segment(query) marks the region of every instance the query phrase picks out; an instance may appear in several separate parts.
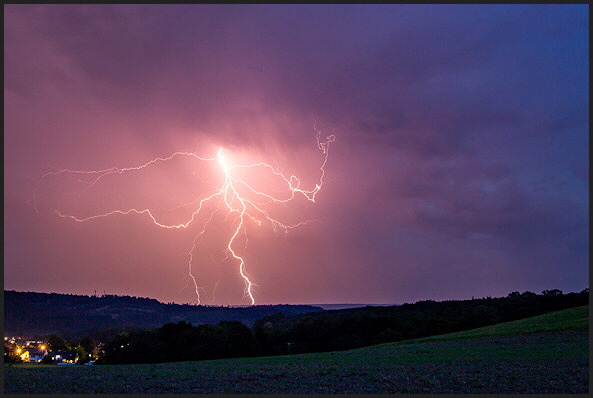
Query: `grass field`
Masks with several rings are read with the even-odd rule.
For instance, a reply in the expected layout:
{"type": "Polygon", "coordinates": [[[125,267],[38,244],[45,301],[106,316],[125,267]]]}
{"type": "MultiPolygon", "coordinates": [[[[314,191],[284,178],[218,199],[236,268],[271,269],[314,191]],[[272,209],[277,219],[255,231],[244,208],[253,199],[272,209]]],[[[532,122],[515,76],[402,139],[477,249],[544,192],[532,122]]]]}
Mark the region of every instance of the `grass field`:
{"type": "Polygon", "coordinates": [[[405,341],[398,344],[406,344],[419,342],[438,341],[478,337],[504,335],[526,334],[531,333],[553,331],[576,330],[587,330],[588,326],[589,306],[582,306],[554,312],[515,321],[500,323],[495,325],[458,332],[405,341]]]}
{"type": "Polygon", "coordinates": [[[462,332],[403,342],[386,344],[339,352],[158,364],[62,367],[29,365],[4,365],[4,393],[11,393],[474,393],[589,393],[588,306],[584,306],[517,321],[462,332]]]}

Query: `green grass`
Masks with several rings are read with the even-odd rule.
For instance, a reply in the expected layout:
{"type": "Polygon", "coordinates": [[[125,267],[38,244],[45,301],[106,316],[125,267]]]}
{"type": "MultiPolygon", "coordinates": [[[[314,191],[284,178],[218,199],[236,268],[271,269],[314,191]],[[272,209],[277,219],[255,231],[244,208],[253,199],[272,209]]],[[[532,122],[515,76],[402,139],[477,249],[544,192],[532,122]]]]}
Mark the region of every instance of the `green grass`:
{"type": "Polygon", "coordinates": [[[402,341],[395,344],[406,344],[423,342],[452,340],[479,337],[509,335],[526,334],[540,332],[575,330],[588,330],[589,305],[577,307],[536,316],[515,321],[507,322],[469,330],[411,340],[402,341]]]}
{"type": "Polygon", "coordinates": [[[411,393],[442,392],[588,392],[588,306],[584,306],[493,326],[421,339],[379,345],[344,351],[263,357],[186,362],[130,365],[77,366],[67,367],[35,365],[4,365],[5,392],[12,393],[227,393],[381,393],[407,392],[411,393]],[[565,376],[576,372],[578,377],[571,379],[565,376]],[[550,383],[568,383],[567,386],[554,386],[550,383]]]}

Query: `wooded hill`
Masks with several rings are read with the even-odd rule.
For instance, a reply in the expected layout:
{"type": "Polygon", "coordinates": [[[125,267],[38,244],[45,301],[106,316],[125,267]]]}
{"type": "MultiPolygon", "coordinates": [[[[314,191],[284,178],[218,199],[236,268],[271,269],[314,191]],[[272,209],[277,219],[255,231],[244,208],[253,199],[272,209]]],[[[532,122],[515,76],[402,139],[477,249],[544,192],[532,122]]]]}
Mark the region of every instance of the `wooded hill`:
{"type": "Polygon", "coordinates": [[[127,327],[154,328],[159,327],[166,323],[184,321],[197,325],[204,324],[216,324],[222,321],[238,321],[249,326],[256,320],[269,315],[281,313],[287,316],[308,312],[323,311],[321,308],[307,305],[261,305],[241,307],[232,307],[168,304],[162,303],[154,299],[114,295],[92,296],[47,293],[23,292],[4,290],[4,335],[29,337],[55,334],[65,338],[75,338],[94,334],[97,330],[112,329],[120,330],[127,327]]]}

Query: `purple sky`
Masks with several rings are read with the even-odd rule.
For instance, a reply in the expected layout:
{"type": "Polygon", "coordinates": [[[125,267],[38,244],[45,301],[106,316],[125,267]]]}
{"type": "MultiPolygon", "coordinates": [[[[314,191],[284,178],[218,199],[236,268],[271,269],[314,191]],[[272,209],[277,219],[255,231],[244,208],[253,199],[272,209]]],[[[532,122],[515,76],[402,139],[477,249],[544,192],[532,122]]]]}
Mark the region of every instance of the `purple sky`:
{"type": "MultiPolygon", "coordinates": [[[[164,301],[195,302],[193,288],[188,286],[188,253],[203,224],[182,230],[159,229],[146,214],[115,215],[80,223],[56,215],[55,210],[82,218],[116,209],[149,208],[164,222],[182,223],[192,211],[185,204],[210,193],[222,179],[216,163],[177,158],[140,171],[108,176],[93,186],[79,182],[80,175],[66,173],[39,179],[50,171],[133,167],[180,151],[213,158],[221,146],[232,165],[264,161],[300,178],[304,189],[312,189],[319,180],[322,155],[315,142],[315,128],[337,138],[330,148],[322,188],[313,204],[300,197],[285,206],[270,206],[269,213],[287,223],[317,219],[285,234],[249,221],[236,246],[254,283],[255,303],[393,303],[506,295],[512,291],[553,289],[576,292],[588,287],[589,151],[589,7],[585,5],[349,5],[220,5],[4,5],[4,289],[87,294],[94,292],[152,297],[164,301]],[[38,211],[33,207],[36,183],[38,211]]],[[[247,304],[238,263],[223,250],[233,221],[215,218],[194,253],[193,267],[205,304],[247,304]]],[[[241,175],[243,179],[275,195],[273,175],[241,175]]]]}

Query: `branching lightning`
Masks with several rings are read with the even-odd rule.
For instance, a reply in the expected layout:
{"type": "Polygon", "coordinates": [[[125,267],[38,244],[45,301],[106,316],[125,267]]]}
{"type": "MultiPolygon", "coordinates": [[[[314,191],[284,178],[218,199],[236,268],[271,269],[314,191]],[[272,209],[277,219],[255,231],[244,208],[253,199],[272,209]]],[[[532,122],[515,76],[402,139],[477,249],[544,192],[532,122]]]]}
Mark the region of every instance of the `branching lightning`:
{"type": "Polygon", "coordinates": [[[86,217],[79,217],[54,210],[57,215],[78,222],[85,222],[118,214],[123,215],[135,214],[147,216],[156,227],[167,229],[186,229],[199,220],[202,213],[210,212],[204,219],[202,227],[196,235],[188,252],[188,275],[193,283],[197,303],[200,304],[200,290],[197,278],[192,271],[194,252],[199,245],[208,225],[212,222],[217,212],[224,211],[231,216],[232,233],[226,242],[226,253],[238,263],[238,271],[245,284],[244,297],[254,304],[254,283],[246,271],[246,261],[240,254],[237,247],[238,235],[244,233],[247,238],[246,224],[250,221],[261,227],[262,223],[270,223],[274,230],[287,231],[312,221],[307,220],[292,224],[284,223],[274,217],[263,207],[270,203],[288,203],[300,194],[309,201],[315,202],[316,196],[322,188],[325,175],[325,167],[328,159],[330,144],[335,141],[335,135],[330,135],[322,142],[320,132],[317,131],[316,139],[318,148],[322,154],[319,178],[312,189],[301,189],[301,181],[294,175],[287,176],[278,169],[265,162],[244,165],[232,164],[225,158],[224,150],[221,146],[214,157],[201,157],[192,152],[176,152],[167,157],[158,157],[138,166],[122,168],[115,167],[99,170],[61,170],[49,172],[42,176],[34,189],[34,205],[37,212],[37,192],[41,181],[49,177],[63,174],[80,175],[79,181],[92,187],[98,184],[109,175],[126,173],[132,171],[139,171],[155,164],[169,161],[177,157],[189,157],[202,161],[216,163],[222,172],[223,180],[213,192],[197,201],[195,209],[187,220],[176,224],[170,224],[160,221],[150,209],[129,208],[124,210],[118,209],[86,217]],[[257,190],[244,181],[232,175],[236,169],[262,168],[278,178],[285,190],[285,197],[281,197],[257,190]],[[212,210],[206,206],[210,201],[222,204],[212,210]],[[248,196],[240,194],[238,187],[245,189],[252,194],[248,196]],[[81,178],[92,176],[90,181],[81,178]]]}

